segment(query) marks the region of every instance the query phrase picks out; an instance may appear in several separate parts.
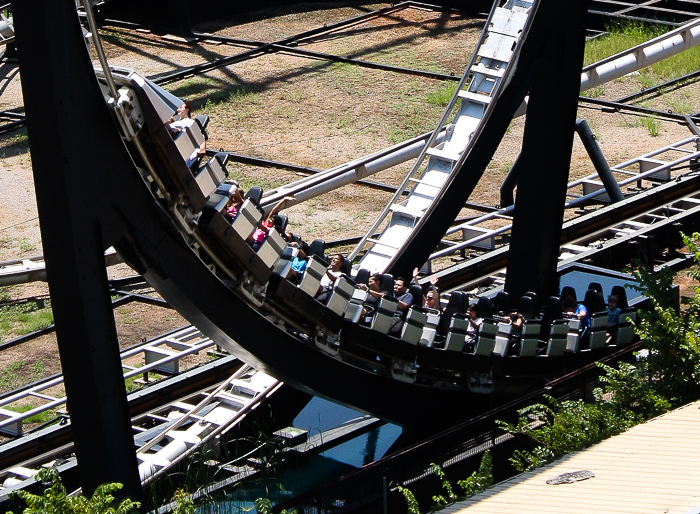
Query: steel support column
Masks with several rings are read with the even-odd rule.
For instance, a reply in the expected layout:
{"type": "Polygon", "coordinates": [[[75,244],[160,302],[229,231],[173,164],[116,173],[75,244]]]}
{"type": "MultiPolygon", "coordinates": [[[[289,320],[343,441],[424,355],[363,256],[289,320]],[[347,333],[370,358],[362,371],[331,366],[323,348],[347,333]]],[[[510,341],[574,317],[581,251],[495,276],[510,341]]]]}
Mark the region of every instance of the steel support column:
{"type": "Polygon", "coordinates": [[[98,86],[80,29],[74,0],[36,0],[12,4],[20,58],[20,66],[42,239],[59,349],[83,492],[90,495],[100,483],[119,482],[125,486],[118,495],[140,499],[141,492],[118,346],[103,254],[120,229],[119,220],[109,212],[113,207],[110,180],[123,168],[132,164],[108,114],[106,104],[98,86]]]}
{"type": "Polygon", "coordinates": [[[576,117],[585,35],[586,0],[558,3],[559,22],[551,27],[544,53],[538,61],[531,87],[522,150],[519,159],[519,177],[505,287],[512,298],[518,298],[527,291],[535,291],[541,301],[558,291],[556,270],[576,117]]]}

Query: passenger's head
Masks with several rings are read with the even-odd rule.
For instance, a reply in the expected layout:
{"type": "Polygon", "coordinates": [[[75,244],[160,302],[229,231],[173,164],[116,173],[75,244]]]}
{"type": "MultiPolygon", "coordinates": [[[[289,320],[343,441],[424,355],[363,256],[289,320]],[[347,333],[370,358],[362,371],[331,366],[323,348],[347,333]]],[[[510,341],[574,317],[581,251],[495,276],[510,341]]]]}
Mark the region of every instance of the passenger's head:
{"type": "Polygon", "coordinates": [[[572,312],[576,311],[577,303],[574,297],[570,295],[567,295],[562,302],[562,310],[565,312],[572,312]]]}
{"type": "Polygon", "coordinates": [[[177,113],[180,117],[181,118],[190,118],[191,116],[191,109],[192,111],[191,105],[189,102],[185,101],[181,106],[177,108],[177,113]]]}
{"type": "Polygon", "coordinates": [[[478,308],[476,303],[471,303],[468,307],[466,312],[469,317],[473,320],[477,319],[478,317],[478,308]]]}
{"type": "Polygon", "coordinates": [[[618,307],[619,300],[617,296],[615,295],[610,295],[608,298],[608,308],[612,310],[618,307]]]}
{"type": "Polygon", "coordinates": [[[237,204],[243,202],[244,198],[244,193],[242,189],[238,187],[235,187],[231,189],[229,199],[229,203],[233,203],[237,204]]]}
{"type": "Polygon", "coordinates": [[[341,268],[345,260],[345,257],[341,254],[334,254],[331,260],[329,268],[330,270],[335,272],[340,271],[341,268]]]}
{"type": "Polygon", "coordinates": [[[395,294],[400,295],[406,294],[405,293],[407,288],[406,287],[406,283],[404,278],[403,277],[399,277],[395,279],[394,286],[394,290],[395,294]]]}
{"type": "Polygon", "coordinates": [[[382,275],[378,273],[374,273],[376,274],[371,275],[368,280],[368,288],[373,291],[380,291],[380,287],[382,275]]]}
{"type": "Polygon", "coordinates": [[[425,298],[425,306],[429,308],[436,309],[438,308],[438,301],[439,301],[434,290],[432,288],[426,293],[425,298]]]}

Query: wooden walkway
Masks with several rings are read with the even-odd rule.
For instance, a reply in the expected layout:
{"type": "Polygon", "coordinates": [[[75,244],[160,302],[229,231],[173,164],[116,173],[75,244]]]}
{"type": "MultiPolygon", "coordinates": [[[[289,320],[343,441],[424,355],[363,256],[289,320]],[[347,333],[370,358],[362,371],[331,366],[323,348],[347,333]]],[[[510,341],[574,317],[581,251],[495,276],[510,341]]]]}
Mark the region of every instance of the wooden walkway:
{"type": "Polygon", "coordinates": [[[446,513],[485,514],[511,513],[564,514],[623,513],[646,514],[688,514],[700,512],[700,402],[696,402],[637,426],[626,432],[566,457],[550,465],[532,472],[521,474],[467,500],[451,506],[442,511],[446,513]],[[593,478],[561,485],[547,485],[545,481],[558,475],[587,469],[594,474],[593,478]]]}

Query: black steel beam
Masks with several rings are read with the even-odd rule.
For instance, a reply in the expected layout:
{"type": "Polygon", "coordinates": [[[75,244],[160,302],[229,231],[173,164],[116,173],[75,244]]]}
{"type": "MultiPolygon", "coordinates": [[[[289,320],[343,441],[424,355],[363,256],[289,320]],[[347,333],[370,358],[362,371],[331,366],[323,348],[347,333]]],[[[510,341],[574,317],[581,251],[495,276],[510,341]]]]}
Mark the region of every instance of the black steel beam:
{"type": "MultiPolygon", "coordinates": [[[[675,121],[681,124],[686,124],[686,115],[668,112],[639,106],[626,104],[613,101],[608,101],[597,98],[591,98],[580,96],[579,103],[584,104],[588,104],[598,106],[604,109],[608,109],[612,112],[628,112],[648,116],[652,116],[671,121],[675,121]]],[[[697,118],[693,114],[691,118],[697,118]]],[[[699,117],[696,121],[700,121],[699,117]]]]}
{"type": "Polygon", "coordinates": [[[699,77],[700,79],[700,70],[695,71],[674,79],[665,82],[656,86],[645,88],[642,90],[619,98],[614,101],[617,103],[626,103],[649,95],[658,93],[662,90],[672,88],[676,89],[696,82],[699,77]]]}
{"type": "Polygon", "coordinates": [[[575,126],[585,42],[585,21],[587,0],[569,0],[550,12],[558,21],[549,29],[549,36],[535,65],[533,82],[530,87],[522,150],[519,156],[518,191],[514,206],[509,255],[504,289],[514,298],[519,298],[528,291],[536,292],[540,303],[558,291],[557,265],[575,126]],[[547,148],[546,157],[542,153],[543,148],[547,148]]]}
{"type": "Polygon", "coordinates": [[[117,495],[141,499],[141,491],[114,321],[103,254],[121,221],[103,215],[110,207],[102,194],[104,177],[118,173],[115,169],[134,166],[110,118],[88,54],[73,0],[39,0],[13,3],[13,15],[20,56],[19,60],[43,246],[68,406],[72,421],[83,492],[89,496],[100,484],[118,482],[125,486],[117,495]]]}
{"type": "Polygon", "coordinates": [[[458,77],[453,74],[446,74],[377,63],[354,58],[340,56],[298,48],[293,46],[274,43],[268,43],[243,40],[197,32],[193,32],[193,36],[203,39],[253,47],[253,49],[269,46],[273,49],[282,53],[302,56],[318,60],[324,60],[334,62],[338,62],[351,64],[370,69],[374,69],[430,78],[440,80],[450,80],[457,81],[462,77],[458,77]]]}

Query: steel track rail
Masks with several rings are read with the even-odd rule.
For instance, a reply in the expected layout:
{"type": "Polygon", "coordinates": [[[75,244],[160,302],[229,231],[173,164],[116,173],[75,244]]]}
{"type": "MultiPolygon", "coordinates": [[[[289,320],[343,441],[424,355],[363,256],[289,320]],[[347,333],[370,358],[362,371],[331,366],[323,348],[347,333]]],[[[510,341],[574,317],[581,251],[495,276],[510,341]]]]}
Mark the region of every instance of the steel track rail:
{"type": "MultiPolygon", "coordinates": [[[[132,418],[137,418],[145,413],[194,394],[211,387],[230,377],[243,363],[235,357],[229,356],[182,373],[173,377],[166,378],[151,386],[128,395],[129,411],[132,418]]],[[[70,453],[72,446],[72,430],[69,419],[65,424],[52,426],[18,439],[12,440],[0,445],[0,471],[22,464],[28,467],[40,465],[58,453],[70,453]]],[[[6,494],[0,491],[0,503],[6,494]]]]}
{"type": "MultiPolygon", "coordinates": [[[[643,193],[639,193],[633,197],[564,223],[560,245],[571,243],[592,233],[609,228],[616,224],[697,192],[700,188],[700,175],[687,175],[679,181],[675,180],[665,185],[657,187],[643,193]]],[[[506,267],[510,247],[506,245],[486,254],[435,273],[443,290],[448,290],[460,288],[466,284],[475,282],[506,267]]]]}
{"type": "Polygon", "coordinates": [[[193,36],[203,39],[245,46],[252,46],[254,49],[269,46],[278,52],[293,55],[297,55],[317,60],[322,60],[342,63],[353,64],[365,68],[423,77],[440,80],[444,80],[459,81],[460,77],[454,75],[389,65],[359,59],[340,56],[298,48],[283,44],[258,42],[218,36],[206,33],[192,32],[193,36]]]}
{"type": "Polygon", "coordinates": [[[190,76],[247,60],[268,53],[277,51],[273,45],[287,45],[291,43],[298,43],[305,39],[372,19],[405,9],[410,5],[406,2],[402,2],[390,7],[377,10],[321,27],[309,30],[283,39],[268,43],[254,49],[248,50],[235,55],[223,58],[205,64],[190,67],[154,80],[157,85],[164,85],[181,80],[190,76]]]}

